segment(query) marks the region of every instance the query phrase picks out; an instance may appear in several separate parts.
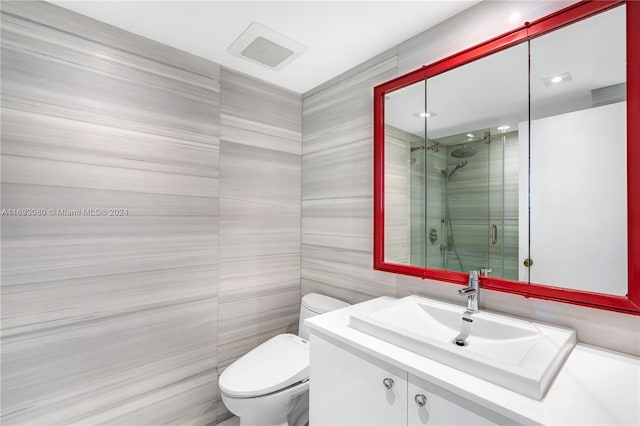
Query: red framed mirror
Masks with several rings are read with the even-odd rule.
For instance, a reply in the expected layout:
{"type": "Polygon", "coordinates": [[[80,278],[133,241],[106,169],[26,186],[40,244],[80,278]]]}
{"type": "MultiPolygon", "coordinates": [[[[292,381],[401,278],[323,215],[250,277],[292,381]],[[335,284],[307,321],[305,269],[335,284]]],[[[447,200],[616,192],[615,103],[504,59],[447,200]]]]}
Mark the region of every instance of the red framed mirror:
{"type": "MultiPolygon", "coordinates": [[[[511,253],[499,259],[499,276],[482,277],[482,288],[627,313],[640,316],[640,192],[636,189],[640,179],[640,132],[640,38],[631,33],[640,26],[640,2],[610,1],[583,1],[495,38],[374,87],[374,269],[466,285],[469,267],[490,267],[492,260],[482,265],[484,257],[495,259],[493,252],[511,253]],[[461,254],[452,243],[454,233],[449,194],[456,190],[459,197],[474,197],[473,210],[488,211],[489,221],[481,224],[482,232],[473,237],[489,250],[480,257],[461,254]],[[402,155],[415,152],[423,157],[411,157],[411,163],[421,160],[426,171],[427,162],[450,161],[431,173],[433,181],[405,191],[423,195],[425,199],[399,202],[389,188],[417,177],[399,166],[400,179],[389,172],[400,134],[406,135],[402,155]],[[581,32],[602,38],[608,18],[615,26],[614,15],[623,20],[622,43],[611,38],[611,45],[625,45],[617,59],[607,48],[596,45],[600,39],[576,36],[579,26],[590,22],[601,31],[581,32]],[[578,70],[554,75],[540,64],[560,63],[568,55],[560,37],[564,31],[565,39],[585,45],[585,57],[578,70]],[[414,243],[409,225],[395,229],[389,223],[395,207],[418,224],[419,241],[414,243]],[[470,96],[456,103],[451,101],[452,92],[459,96],[466,81],[485,88],[498,83],[487,96],[470,96]],[[477,201],[479,190],[474,189],[471,196],[464,193],[482,180],[493,184],[501,179],[502,193],[489,190],[487,200],[477,201]],[[424,93],[423,106],[414,95],[405,95],[406,103],[414,102],[401,117],[391,106],[402,92],[424,93]],[[487,176],[480,174],[479,160],[491,165],[496,151],[503,159],[500,167],[489,169],[487,176]],[[508,178],[508,152],[519,152],[519,170],[508,178]],[[477,98],[490,99],[479,109],[483,115],[466,115],[465,109],[477,98]],[[497,120],[488,112],[502,108],[512,114],[509,126],[497,120]],[[558,259],[566,264],[563,273],[531,263],[537,258],[541,266],[558,259]],[[491,65],[496,59],[510,56],[523,67],[491,65]],[[519,181],[519,204],[505,188],[518,177],[519,181]],[[577,93],[580,85],[591,94],[588,107],[577,93]],[[492,223],[494,205],[503,206],[497,225],[492,223]],[[566,144],[549,145],[549,135],[559,136],[566,144]],[[579,120],[578,131],[557,125],[579,120]],[[620,149],[599,142],[617,139],[622,140],[620,149]],[[592,221],[579,225],[588,210],[594,214],[592,221]],[[563,234],[544,245],[545,234],[556,235],[563,234]],[[425,219],[435,208],[436,212],[431,226],[425,219]],[[560,220],[554,220],[573,207],[576,211],[560,220]],[[607,128],[587,127],[598,120],[607,128]],[[500,105],[503,93],[515,94],[500,105]],[[594,150],[590,155],[587,151],[592,134],[594,150]],[[405,255],[396,255],[396,246],[405,248],[405,255]],[[618,288],[608,291],[608,281],[615,282],[618,288]],[[589,246],[591,251],[583,255],[578,248],[589,246]],[[520,227],[519,236],[513,236],[513,226],[520,227]],[[414,205],[422,209],[422,216],[413,212],[414,205]],[[609,167],[598,163],[612,157],[609,167]],[[616,66],[624,81],[614,76],[616,66]],[[511,107],[517,94],[519,108],[511,107]],[[479,80],[491,74],[491,83],[479,80]],[[587,84],[584,70],[592,72],[587,84]],[[509,199],[514,208],[504,207],[509,199]],[[597,75],[594,69],[607,68],[597,75]],[[564,193],[553,190],[562,186],[564,193]]],[[[565,47],[575,54],[581,44],[565,47]]],[[[429,172],[424,171],[419,179],[428,180],[429,172]]]]}

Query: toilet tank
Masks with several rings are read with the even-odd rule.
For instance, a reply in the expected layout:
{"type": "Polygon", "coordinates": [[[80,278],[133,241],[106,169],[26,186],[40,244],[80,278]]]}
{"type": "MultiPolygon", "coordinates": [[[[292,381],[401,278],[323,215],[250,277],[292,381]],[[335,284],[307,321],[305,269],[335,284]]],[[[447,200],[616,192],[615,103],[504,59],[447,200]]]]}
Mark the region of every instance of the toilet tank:
{"type": "Polygon", "coordinates": [[[302,298],[301,303],[298,335],[304,339],[309,340],[309,328],[304,323],[304,319],[345,307],[350,305],[349,303],[327,296],[315,293],[309,293],[302,298]]]}

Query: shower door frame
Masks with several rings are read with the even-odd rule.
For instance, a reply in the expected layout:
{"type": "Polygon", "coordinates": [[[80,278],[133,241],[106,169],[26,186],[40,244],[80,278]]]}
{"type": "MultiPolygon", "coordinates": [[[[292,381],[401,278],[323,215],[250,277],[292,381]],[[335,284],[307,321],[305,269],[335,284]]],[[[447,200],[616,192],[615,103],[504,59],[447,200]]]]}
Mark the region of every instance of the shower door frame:
{"type": "Polygon", "coordinates": [[[594,1],[584,0],[497,37],[374,87],[374,230],[373,267],[377,270],[465,285],[469,275],[464,273],[384,261],[384,175],[385,171],[384,156],[384,106],[385,94],[437,75],[545,34],[552,31],[609,10],[626,3],[627,35],[627,208],[628,220],[628,292],[625,297],[492,277],[483,277],[481,287],[488,289],[530,297],[561,302],[636,315],[640,315],[640,190],[633,187],[640,184],[640,135],[640,72],[640,37],[631,37],[631,28],[640,28],[640,2],[617,0],[594,1]]]}

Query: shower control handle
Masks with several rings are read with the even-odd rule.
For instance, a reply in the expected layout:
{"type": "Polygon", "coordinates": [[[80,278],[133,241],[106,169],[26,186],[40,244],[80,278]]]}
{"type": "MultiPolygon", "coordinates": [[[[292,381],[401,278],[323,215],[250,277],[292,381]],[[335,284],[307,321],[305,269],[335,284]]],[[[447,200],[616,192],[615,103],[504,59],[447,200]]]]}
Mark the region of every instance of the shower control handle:
{"type": "Polygon", "coordinates": [[[385,389],[389,390],[393,387],[394,383],[394,380],[391,378],[386,378],[383,380],[383,384],[385,388],[385,389]]]}
{"type": "Polygon", "coordinates": [[[490,236],[490,243],[493,245],[497,244],[498,236],[498,230],[497,225],[493,224],[491,227],[490,236]]]}
{"type": "Polygon", "coordinates": [[[424,407],[426,405],[427,401],[427,397],[423,394],[416,394],[414,398],[415,403],[420,407],[424,407]]]}
{"type": "Polygon", "coordinates": [[[434,228],[432,228],[429,233],[429,239],[431,243],[435,243],[437,241],[438,237],[437,230],[434,228]]]}

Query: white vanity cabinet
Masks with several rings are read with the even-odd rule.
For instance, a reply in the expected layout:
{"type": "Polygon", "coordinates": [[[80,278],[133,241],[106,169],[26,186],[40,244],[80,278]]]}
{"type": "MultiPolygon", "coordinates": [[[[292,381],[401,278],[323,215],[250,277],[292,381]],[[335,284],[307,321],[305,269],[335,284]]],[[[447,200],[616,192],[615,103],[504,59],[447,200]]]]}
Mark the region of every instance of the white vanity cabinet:
{"type": "Polygon", "coordinates": [[[463,425],[476,426],[506,424],[513,425],[515,422],[485,408],[412,375],[408,375],[408,415],[407,422],[408,426],[431,425],[463,425]]]}
{"type": "Polygon", "coordinates": [[[316,335],[312,335],[312,346],[310,368],[310,426],[337,426],[341,425],[394,426],[407,425],[407,372],[365,355],[346,350],[316,335]]]}
{"type": "Polygon", "coordinates": [[[312,334],[311,343],[310,384],[310,426],[368,425],[412,426],[425,425],[477,425],[514,424],[513,420],[507,419],[493,412],[410,374],[398,368],[351,348],[316,334],[312,334]]]}

